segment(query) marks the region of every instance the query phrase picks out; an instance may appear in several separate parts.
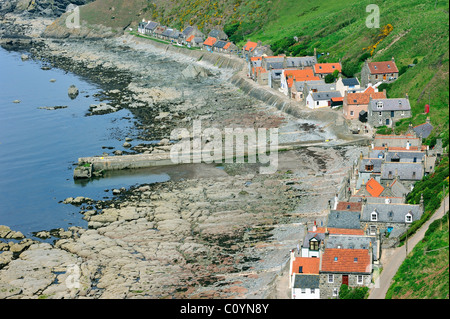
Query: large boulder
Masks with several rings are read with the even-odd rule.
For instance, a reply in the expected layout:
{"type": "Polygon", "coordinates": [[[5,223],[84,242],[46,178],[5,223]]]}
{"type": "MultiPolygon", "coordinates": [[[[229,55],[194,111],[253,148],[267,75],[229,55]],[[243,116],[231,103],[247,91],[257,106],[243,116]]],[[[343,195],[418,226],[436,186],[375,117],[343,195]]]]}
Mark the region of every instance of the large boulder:
{"type": "Polygon", "coordinates": [[[71,85],[68,90],[68,94],[71,99],[74,99],[78,96],[79,92],[78,88],[75,85],[71,85]]]}

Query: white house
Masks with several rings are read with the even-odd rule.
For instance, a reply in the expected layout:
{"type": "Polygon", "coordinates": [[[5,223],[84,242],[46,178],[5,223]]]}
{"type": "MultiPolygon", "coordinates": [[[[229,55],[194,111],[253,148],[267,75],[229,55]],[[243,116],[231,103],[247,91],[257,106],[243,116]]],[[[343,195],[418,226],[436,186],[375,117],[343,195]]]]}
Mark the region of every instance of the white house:
{"type": "Polygon", "coordinates": [[[320,258],[312,257],[295,257],[295,253],[292,249],[290,257],[289,288],[291,288],[291,299],[320,299],[320,289],[319,285],[320,281],[319,271],[320,265],[320,258]]]}
{"type": "Polygon", "coordinates": [[[333,98],[338,98],[342,97],[340,92],[338,91],[329,91],[327,92],[310,92],[307,97],[306,100],[306,106],[312,109],[315,109],[323,107],[331,107],[332,99],[333,98]]]}
{"type": "Polygon", "coordinates": [[[336,90],[340,92],[342,97],[343,96],[344,96],[346,91],[351,92],[360,89],[360,83],[358,79],[356,78],[345,78],[339,77],[339,78],[336,83],[336,90]]]}

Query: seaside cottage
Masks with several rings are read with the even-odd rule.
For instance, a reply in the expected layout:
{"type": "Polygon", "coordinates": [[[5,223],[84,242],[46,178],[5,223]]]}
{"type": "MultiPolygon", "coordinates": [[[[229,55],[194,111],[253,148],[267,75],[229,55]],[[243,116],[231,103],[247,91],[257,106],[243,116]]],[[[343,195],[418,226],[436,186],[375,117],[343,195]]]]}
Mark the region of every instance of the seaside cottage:
{"type": "Polygon", "coordinates": [[[315,75],[321,77],[323,80],[328,74],[332,74],[337,70],[340,76],[342,69],[341,63],[318,63],[314,65],[314,71],[315,75]]]}
{"type": "Polygon", "coordinates": [[[203,43],[203,49],[204,47],[207,51],[212,52],[213,50],[213,46],[217,40],[216,38],[212,37],[208,37],[203,43]]]}
{"type": "Polygon", "coordinates": [[[306,100],[306,106],[312,109],[315,109],[325,107],[331,107],[332,105],[332,98],[342,97],[341,96],[339,91],[321,91],[317,92],[310,92],[307,97],[306,100]]]}
{"type": "Polygon", "coordinates": [[[427,117],[426,122],[419,125],[413,127],[413,129],[416,134],[416,136],[424,138],[424,139],[428,137],[431,133],[433,129],[433,127],[431,123],[430,124],[430,119],[431,118],[427,117]]]}
{"type": "Polygon", "coordinates": [[[281,76],[280,91],[286,95],[291,97],[291,89],[294,81],[304,82],[313,81],[319,81],[320,77],[315,76],[312,69],[306,69],[302,70],[296,69],[284,69],[281,76]]]}
{"type": "Polygon", "coordinates": [[[294,251],[291,251],[290,260],[290,273],[289,288],[291,288],[291,299],[320,299],[319,274],[319,268],[320,262],[319,258],[295,257],[294,251]]]}
{"type": "Polygon", "coordinates": [[[244,58],[246,58],[247,62],[253,55],[253,52],[256,48],[258,44],[258,43],[250,41],[249,41],[243,46],[242,50],[242,54],[244,58]]]}
{"type": "Polygon", "coordinates": [[[386,203],[367,203],[363,204],[361,216],[361,228],[364,229],[367,235],[376,235],[378,232],[382,234],[390,234],[390,237],[398,237],[404,233],[411,224],[411,223],[420,219],[424,211],[423,208],[423,198],[420,204],[418,205],[386,203]]]}
{"type": "Polygon", "coordinates": [[[399,71],[395,63],[394,56],[391,61],[371,62],[365,61],[361,71],[361,86],[365,87],[370,84],[374,85],[380,82],[384,82],[389,83],[395,81],[399,75],[399,71]]]}
{"type": "MultiPolygon", "coordinates": [[[[371,97],[374,99],[382,99],[386,98],[386,90],[383,90],[383,92],[377,92],[371,85],[362,92],[349,93],[348,91],[344,91],[343,100],[343,114],[345,119],[350,120],[355,120],[360,119],[361,112],[365,112],[362,114],[367,114],[368,109],[368,105],[371,97]]],[[[338,90],[338,83],[336,83],[336,87],[338,90]]]]}
{"type": "Polygon", "coordinates": [[[151,21],[145,26],[144,31],[144,33],[147,35],[153,35],[153,33],[156,29],[159,24],[156,22],[151,21]]]}
{"type": "Polygon", "coordinates": [[[319,271],[320,281],[320,287],[321,299],[325,299],[338,298],[340,287],[344,284],[350,287],[361,287],[370,285],[372,277],[372,248],[368,249],[345,249],[325,248],[322,254],[319,271]]]}
{"type": "Polygon", "coordinates": [[[308,84],[315,85],[325,85],[325,83],[323,80],[307,81],[299,81],[296,79],[294,79],[290,92],[291,92],[291,98],[299,102],[303,102],[305,100],[305,96],[304,94],[305,90],[305,86],[308,84]]]}
{"type": "Polygon", "coordinates": [[[340,76],[338,80],[336,82],[336,90],[340,91],[342,96],[344,96],[346,92],[350,91],[351,92],[355,91],[360,89],[360,84],[358,79],[356,78],[343,78],[340,76]]]}
{"type": "Polygon", "coordinates": [[[405,98],[376,99],[370,99],[368,107],[368,124],[373,127],[377,127],[386,125],[388,127],[393,127],[396,121],[402,119],[411,117],[411,107],[409,101],[407,93],[405,98]]]}

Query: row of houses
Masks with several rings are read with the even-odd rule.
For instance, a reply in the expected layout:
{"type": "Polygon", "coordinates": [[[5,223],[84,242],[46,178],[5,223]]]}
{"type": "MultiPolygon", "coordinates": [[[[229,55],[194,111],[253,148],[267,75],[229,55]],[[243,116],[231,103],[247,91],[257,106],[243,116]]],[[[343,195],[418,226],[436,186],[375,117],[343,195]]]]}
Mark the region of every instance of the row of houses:
{"type": "Polygon", "coordinates": [[[383,249],[395,247],[398,243],[401,235],[405,233],[413,222],[421,219],[424,212],[423,197],[418,205],[406,204],[406,197],[413,187],[415,182],[421,179],[426,174],[432,173],[443,152],[442,141],[438,140],[436,146],[431,150],[421,143],[422,129],[411,127],[405,135],[376,135],[365,156],[361,155],[351,173],[353,181],[348,181],[342,200],[336,195],[334,199],[329,201],[329,212],[327,218],[319,227],[316,223],[307,226],[306,233],[298,248],[297,255],[293,249],[290,257],[289,284],[292,299],[321,299],[338,298],[340,288],[344,284],[350,287],[370,287],[374,282],[374,269],[379,267],[383,249]]]}
{"type": "Polygon", "coordinates": [[[201,48],[211,52],[233,53],[234,54],[238,52],[238,49],[236,45],[228,40],[228,36],[221,30],[215,29],[211,30],[207,36],[200,31],[196,26],[189,26],[181,31],[176,29],[161,25],[154,21],[146,21],[144,20],[138,24],[138,32],[158,39],[169,41],[175,44],[201,48]]]}

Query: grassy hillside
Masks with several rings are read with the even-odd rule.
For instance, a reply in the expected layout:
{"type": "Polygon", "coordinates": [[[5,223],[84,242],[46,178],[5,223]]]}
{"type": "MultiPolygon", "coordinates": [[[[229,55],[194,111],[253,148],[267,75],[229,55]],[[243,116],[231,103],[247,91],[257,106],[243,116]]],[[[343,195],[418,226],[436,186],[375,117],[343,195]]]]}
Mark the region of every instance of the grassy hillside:
{"type": "Polygon", "coordinates": [[[422,241],[416,245],[412,252],[405,260],[394,277],[393,282],[386,295],[387,299],[449,299],[449,249],[448,212],[443,218],[435,221],[430,225],[422,241]]]}

